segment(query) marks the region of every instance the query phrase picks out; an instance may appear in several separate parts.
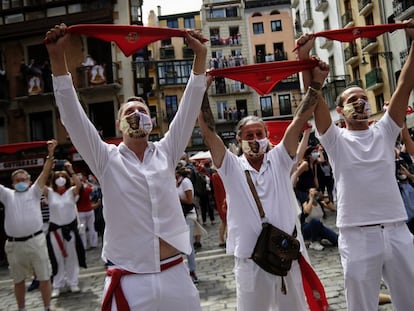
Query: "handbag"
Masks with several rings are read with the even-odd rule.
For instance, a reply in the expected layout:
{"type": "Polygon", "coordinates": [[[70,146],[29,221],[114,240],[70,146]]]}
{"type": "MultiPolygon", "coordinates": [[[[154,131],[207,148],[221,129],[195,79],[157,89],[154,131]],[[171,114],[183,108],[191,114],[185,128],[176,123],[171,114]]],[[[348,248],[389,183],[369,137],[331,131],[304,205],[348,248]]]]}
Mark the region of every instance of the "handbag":
{"type": "MultiPolygon", "coordinates": [[[[277,275],[282,277],[282,291],[285,295],[287,292],[283,277],[286,276],[292,265],[293,260],[299,259],[300,255],[300,244],[296,237],[297,232],[295,227],[293,234],[291,235],[267,222],[262,222],[262,230],[258,238],[252,254],[251,259],[264,270],[272,274],[277,275]]],[[[248,183],[258,208],[260,216],[262,219],[266,216],[256,190],[253,184],[249,171],[246,170],[245,172],[248,183]]]]}

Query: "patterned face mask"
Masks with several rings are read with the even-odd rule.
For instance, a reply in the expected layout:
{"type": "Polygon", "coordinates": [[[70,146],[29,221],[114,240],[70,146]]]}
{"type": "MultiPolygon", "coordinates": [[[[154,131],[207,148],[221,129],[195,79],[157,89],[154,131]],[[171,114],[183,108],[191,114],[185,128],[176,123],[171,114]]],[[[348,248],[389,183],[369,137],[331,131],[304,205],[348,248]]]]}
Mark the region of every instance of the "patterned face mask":
{"type": "Polygon", "coordinates": [[[269,145],[269,141],[267,137],[259,140],[243,140],[241,141],[241,145],[243,153],[244,153],[251,157],[259,157],[263,155],[267,150],[269,145]]]}
{"type": "Polygon", "coordinates": [[[152,122],[150,116],[147,115],[136,110],[136,111],[128,115],[123,117],[120,122],[120,130],[124,133],[128,134],[132,138],[141,138],[147,136],[152,130],[152,122]]]}
{"type": "Polygon", "coordinates": [[[367,121],[371,114],[371,110],[370,105],[366,100],[362,99],[358,99],[358,100],[352,103],[345,104],[343,108],[343,114],[346,118],[351,119],[358,121],[367,121]]]}

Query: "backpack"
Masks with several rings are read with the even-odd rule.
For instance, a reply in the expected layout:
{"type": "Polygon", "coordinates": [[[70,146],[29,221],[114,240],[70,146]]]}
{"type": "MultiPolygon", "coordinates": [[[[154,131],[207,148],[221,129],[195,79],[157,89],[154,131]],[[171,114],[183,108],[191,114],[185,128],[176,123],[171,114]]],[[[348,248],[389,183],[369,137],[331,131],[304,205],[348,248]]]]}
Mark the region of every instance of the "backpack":
{"type": "Polygon", "coordinates": [[[195,173],[194,190],[196,195],[198,196],[202,196],[207,194],[207,183],[204,176],[200,173],[196,171],[195,173]]]}

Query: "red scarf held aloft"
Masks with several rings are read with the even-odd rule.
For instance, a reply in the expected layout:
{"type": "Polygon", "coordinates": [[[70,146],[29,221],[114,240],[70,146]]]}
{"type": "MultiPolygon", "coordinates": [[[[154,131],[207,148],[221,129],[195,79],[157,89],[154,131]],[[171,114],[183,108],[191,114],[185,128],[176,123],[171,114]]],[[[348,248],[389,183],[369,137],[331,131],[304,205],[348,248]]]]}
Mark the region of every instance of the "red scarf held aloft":
{"type": "Polygon", "coordinates": [[[239,81],[249,86],[255,90],[261,95],[270,93],[276,84],[285,78],[301,71],[309,70],[317,66],[319,60],[313,59],[308,59],[304,60],[280,61],[233,67],[229,67],[220,69],[214,69],[208,72],[208,74],[217,77],[224,77],[239,81]]]}
{"type": "MultiPolygon", "coordinates": [[[[328,30],[312,34],[316,37],[324,37],[331,40],[335,40],[343,42],[351,42],[359,38],[374,38],[386,32],[392,32],[398,29],[402,29],[407,27],[407,23],[396,23],[392,24],[384,24],[363,26],[359,26],[344,28],[342,29],[328,30]]],[[[295,49],[295,50],[301,46],[297,45],[295,49]]]]}
{"type": "Polygon", "coordinates": [[[114,41],[124,54],[127,57],[151,43],[160,40],[167,39],[173,37],[184,37],[187,31],[178,29],[132,25],[110,24],[77,24],[79,25],[68,26],[67,32],[75,34],[89,36],[109,42],[114,41]]]}

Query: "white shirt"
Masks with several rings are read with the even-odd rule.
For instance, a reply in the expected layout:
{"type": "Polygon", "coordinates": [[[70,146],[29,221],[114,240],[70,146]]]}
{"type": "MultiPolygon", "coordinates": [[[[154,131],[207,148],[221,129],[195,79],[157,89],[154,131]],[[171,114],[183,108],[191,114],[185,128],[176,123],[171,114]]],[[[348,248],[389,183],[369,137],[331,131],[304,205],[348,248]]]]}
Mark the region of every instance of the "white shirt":
{"type": "Polygon", "coordinates": [[[5,205],[5,217],[4,224],[6,235],[13,237],[23,237],[28,236],[42,230],[43,223],[40,205],[40,199],[42,195],[42,189],[38,187],[36,182],[26,191],[20,192],[7,188],[0,184],[0,201],[5,205]]]}
{"type": "Polygon", "coordinates": [[[61,226],[69,224],[73,222],[77,216],[76,211],[76,203],[74,193],[73,194],[74,188],[73,186],[66,191],[62,194],[55,192],[52,188],[48,188],[48,197],[50,218],[49,219],[50,222],[61,226]]]}
{"type": "Polygon", "coordinates": [[[102,256],[103,260],[110,260],[122,269],[137,273],[152,273],[160,271],[159,237],[182,252],[189,254],[191,250],[188,230],[176,190],[175,168],[188,143],[201,107],[202,100],[206,87],[206,75],[196,75],[192,73],[174,119],[170,125],[169,132],[158,142],[149,142],[142,163],[136,156],[123,142],[118,146],[103,142],[94,126],[86,116],[73,87],[70,75],[53,77],[55,96],[63,124],[67,130],[75,147],[98,179],[103,192],[103,212],[106,223],[102,256]]]}
{"type": "Polygon", "coordinates": [[[395,160],[394,147],[396,139],[401,130],[386,112],[379,122],[373,125],[369,129],[360,131],[352,131],[338,127],[332,123],[328,130],[319,138],[327,153],[333,170],[337,191],[337,228],[403,221],[405,221],[407,216],[395,176],[395,160]]]}
{"type": "Polygon", "coordinates": [[[194,190],[193,185],[190,179],[186,177],[184,177],[181,182],[177,188],[177,192],[179,196],[180,199],[186,199],[186,191],[190,190],[192,191],[193,199],[194,197],[194,190]]]}
{"type": "Polygon", "coordinates": [[[260,171],[258,172],[251,167],[244,155],[238,157],[228,150],[225,155],[222,165],[218,170],[224,184],[226,192],[226,197],[228,208],[227,212],[228,234],[226,251],[240,258],[249,258],[252,253],[258,237],[261,231],[262,223],[256,203],[248,185],[244,170],[249,170],[268,221],[275,226],[289,233],[293,232],[295,226],[297,215],[297,204],[290,179],[290,169],[297,160],[291,158],[281,142],[265,155],[260,171]]]}

